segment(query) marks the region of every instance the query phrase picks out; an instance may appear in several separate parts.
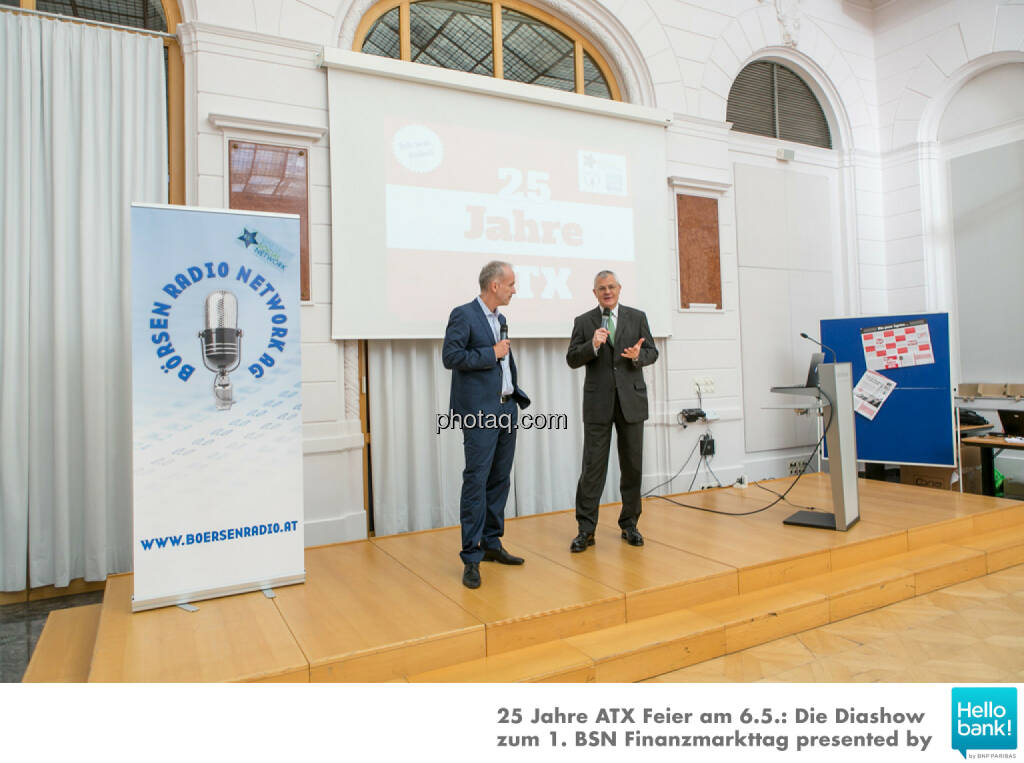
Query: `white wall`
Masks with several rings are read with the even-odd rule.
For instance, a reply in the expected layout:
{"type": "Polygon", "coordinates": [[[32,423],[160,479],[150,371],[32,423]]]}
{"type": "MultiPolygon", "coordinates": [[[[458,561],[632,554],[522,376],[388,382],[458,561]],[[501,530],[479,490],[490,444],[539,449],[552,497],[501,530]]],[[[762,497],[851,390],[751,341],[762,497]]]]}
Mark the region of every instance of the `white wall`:
{"type": "Polygon", "coordinates": [[[798,336],[802,331],[817,337],[818,319],[836,315],[833,285],[834,273],[835,171],[811,172],[812,167],[771,166],[779,162],[769,158],[758,165],[738,162],[733,166],[737,199],[740,314],[744,388],[745,447],[748,454],[814,445],[818,435],[813,421],[781,407],[794,401],[770,392],[770,386],[802,384],[805,379],[810,355],[819,349],[798,336]],[[762,384],[766,377],[775,380],[769,385],[762,384]]]}
{"type": "MultiPolygon", "coordinates": [[[[906,0],[879,4],[864,0],[805,0],[801,3],[745,0],[554,0],[536,4],[564,18],[586,33],[608,55],[631,101],[669,109],[677,115],[668,135],[666,214],[674,223],[673,189],[719,198],[724,306],[720,313],[677,311],[663,355],[668,386],[653,420],[669,471],[686,457],[701,427],[683,430],[673,423],[676,410],[696,404],[693,379],[711,379],[714,389],[703,402],[718,411],[716,473],[725,482],[756,466],[746,455],[742,400],[744,385],[770,386],[780,380],[741,365],[735,192],[730,134],[724,121],[728,89],[741,68],[754,58],[771,57],[802,72],[830,116],[837,147],[827,159],[834,168],[833,209],[834,305],[837,315],[952,308],[953,300],[952,241],[948,229],[948,186],[936,141],[941,110],[968,70],[1010,56],[1024,47],[1024,4],[994,0],[906,0]]],[[[183,0],[188,110],[190,203],[225,206],[224,141],[232,135],[303,142],[310,145],[313,284],[313,303],[303,306],[304,400],[306,411],[307,536],[325,540],[360,536],[363,519],[353,347],[329,340],[330,197],[326,163],[330,137],[315,134],[327,126],[325,74],[314,61],[319,45],[350,48],[358,20],[374,0],[183,0]],[[249,119],[248,128],[236,133],[209,124],[211,112],[249,119]]],[[[784,473],[788,450],[777,450],[757,462],[755,478],[784,473]]],[[[747,148],[770,157],[771,140],[747,148]]],[[[687,472],[672,487],[682,490],[690,480],[687,472]]]]}
{"type": "Polygon", "coordinates": [[[1017,141],[952,159],[950,175],[952,192],[957,272],[957,298],[960,347],[960,376],[964,381],[1024,383],[1024,300],[1020,297],[1024,282],[1024,141],[1017,141]]]}
{"type": "MultiPolygon", "coordinates": [[[[327,96],[324,75],[315,62],[320,46],[301,41],[307,31],[293,14],[266,13],[274,4],[217,2],[199,3],[200,21],[185,23],[181,29],[186,72],[187,186],[187,204],[205,207],[227,207],[227,142],[234,139],[298,146],[308,148],[311,299],[301,305],[302,318],[305,535],[307,546],[366,537],[366,516],[363,508],[362,442],[358,412],[356,345],[330,340],[331,293],[329,139],[327,132],[327,96]],[[264,32],[294,36],[297,40],[274,36],[264,32]]],[[[329,14],[316,15],[306,6],[308,22],[331,23],[329,14]]]]}
{"type": "Polygon", "coordinates": [[[1024,120],[1024,63],[1000,65],[984,71],[968,81],[954,94],[942,115],[937,139],[947,145],[952,141],[979,136],[984,133],[1002,128],[1012,128],[1024,120]]]}
{"type": "Polygon", "coordinates": [[[1003,0],[907,0],[882,6],[875,14],[875,44],[877,55],[880,148],[882,152],[888,303],[890,312],[930,309],[955,310],[948,180],[938,141],[939,123],[949,99],[965,80],[990,66],[1019,58],[1024,46],[1024,6],[1003,0]]]}

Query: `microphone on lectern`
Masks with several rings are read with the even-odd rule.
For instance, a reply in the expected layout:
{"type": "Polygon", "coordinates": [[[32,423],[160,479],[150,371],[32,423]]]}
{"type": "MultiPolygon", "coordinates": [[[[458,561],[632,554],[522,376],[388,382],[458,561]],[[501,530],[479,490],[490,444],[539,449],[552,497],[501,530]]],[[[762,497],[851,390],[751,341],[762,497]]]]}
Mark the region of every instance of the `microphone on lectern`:
{"type": "Polygon", "coordinates": [[[803,338],[812,342],[829,351],[833,354],[833,362],[837,362],[837,355],[834,349],[811,337],[806,333],[801,331],[800,336],[803,338]]]}

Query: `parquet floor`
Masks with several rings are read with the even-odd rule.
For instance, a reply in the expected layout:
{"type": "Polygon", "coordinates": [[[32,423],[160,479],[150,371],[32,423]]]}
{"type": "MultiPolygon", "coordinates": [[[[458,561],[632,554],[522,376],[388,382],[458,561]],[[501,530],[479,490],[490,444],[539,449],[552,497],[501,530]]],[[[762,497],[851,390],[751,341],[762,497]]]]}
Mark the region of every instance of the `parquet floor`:
{"type": "Polygon", "coordinates": [[[649,679],[654,682],[1024,682],[1024,565],[1017,566],[834,623],[649,679]]]}

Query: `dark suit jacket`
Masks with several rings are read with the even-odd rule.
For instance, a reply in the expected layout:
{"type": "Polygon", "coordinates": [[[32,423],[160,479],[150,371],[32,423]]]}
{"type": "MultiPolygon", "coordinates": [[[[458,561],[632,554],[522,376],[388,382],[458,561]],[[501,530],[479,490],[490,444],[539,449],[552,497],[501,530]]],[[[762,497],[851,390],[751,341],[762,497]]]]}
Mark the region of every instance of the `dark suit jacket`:
{"type": "MultiPolygon", "coordinates": [[[[452,310],[446,329],[442,351],[442,358],[445,368],[452,370],[450,410],[461,415],[499,413],[503,374],[493,349],[495,342],[490,325],[479,305],[475,299],[452,310]]],[[[513,397],[520,408],[526,408],[530,403],[529,397],[518,387],[515,361],[510,351],[510,368],[513,387],[513,397]]],[[[500,323],[504,324],[505,316],[499,316],[500,323]]]]}
{"type": "Polygon", "coordinates": [[[619,304],[615,348],[605,341],[595,357],[592,342],[593,333],[601,326],[603,308],[597,307],[579,316],[575,320],[566,359],[571,368],[586,366],[583,407],[583,423],[610,423],[614,418],[614,395],[617,391],[620,407],[627,422],[634,423],[648,419],[648,398],[641,367],[655,363],[658,353],[645,314],[641,311],[619,304]],[[623,349],[634,345],[642,337],[645,339],[636,362],[620,356],[623,349]]]}

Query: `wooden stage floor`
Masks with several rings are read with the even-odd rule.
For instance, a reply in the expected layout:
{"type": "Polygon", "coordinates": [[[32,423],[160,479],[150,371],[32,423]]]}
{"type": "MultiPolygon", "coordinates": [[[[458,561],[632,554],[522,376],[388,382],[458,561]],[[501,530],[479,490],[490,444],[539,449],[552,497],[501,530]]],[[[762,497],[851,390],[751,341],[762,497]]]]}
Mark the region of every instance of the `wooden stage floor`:
{"type": "MultiPolygon", "coordinates": [[[[580,555],[568,552],[577,527],[571,510],[507,520],[505,547],[527,560],[521,567],[482,563],[482,587],[473,591],[461,586],[460,529],[447,528],[307,549],[305,583],[276,589],[272,599],[258,592],[199,602],[197,613],[174,607],[131,614],[129,574],[108,580],[89,673],[89,681],[350,681],[459,680],[459,666],[475,666],[460,675],[467,680],[515,680],[547,675],[551,680],[634,680],[641,673],[600,669],[602,654],[649,637],[659,628],[683,627],[707,637],[691,663],[779,636],[751,623],[759,605],[799,613],[785,627],[798,630],[904,598],[1024,561],[1024,517],[1024,503],[897,484],[861,480],[861,520],[846,533],[782,525],[782,520],[797,509],[784,502],[751,516],[729,517],[679,507],[656,498],[645,499],[640,525],[647,544],[639,549],[623,543],[615,523],[617,506],[603,507],[596,545],[580,555]],[[531,677],[500,671],[501,664],[523,663],[516,655],[531,656],[542,664],[531,677]]],[[[754,486],[677,495],[678,500],[731,513],[747,512],[769,504],[774,496],[754,486]]],[[[793,504],[831,510],[828,475],[808,474],[787,497],[793,504]]],[[[783,491],[791,479],[763,483],[783,491]]]]}

